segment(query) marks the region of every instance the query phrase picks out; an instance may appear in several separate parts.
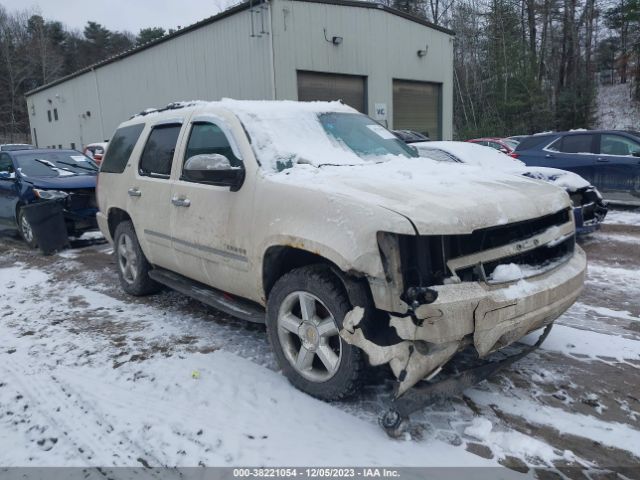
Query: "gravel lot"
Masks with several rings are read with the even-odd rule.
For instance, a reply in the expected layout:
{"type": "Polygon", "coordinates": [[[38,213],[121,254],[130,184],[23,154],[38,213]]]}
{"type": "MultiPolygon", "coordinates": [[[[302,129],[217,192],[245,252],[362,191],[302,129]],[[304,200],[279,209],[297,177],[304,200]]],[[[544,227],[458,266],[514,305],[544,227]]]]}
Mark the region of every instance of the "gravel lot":
{"type": "Polygon", "coordinates": [[[541,478],[598,478],[607,470],[640,479],[640,210],[612,211],[601,231],[580,242],[590,258],[587,286],[577,303],[560,319],[543,347],[506,371],[457,397],[431,407],[413,417],[411,433],[403,440],[389,440],[376,424],[377,416],[389,397],[390,384],[383,378],[377,380],[357,399],[328,405],[301,395],[279,376],[262,327],[239,322],[169,290],[147,298],[131,298],[120,292],[110,247],[106,244],[83,245],[49,257],[41,257],[7,234],[0,241],[0,466],[83,465],[324,465],[503,465],[521,473],[537,467],[541,478]],[[297,433],[310,429],[318,432],[318,448],[325,448],[324,455],[307,453],[299,445],[306,440],[297,433]]]}

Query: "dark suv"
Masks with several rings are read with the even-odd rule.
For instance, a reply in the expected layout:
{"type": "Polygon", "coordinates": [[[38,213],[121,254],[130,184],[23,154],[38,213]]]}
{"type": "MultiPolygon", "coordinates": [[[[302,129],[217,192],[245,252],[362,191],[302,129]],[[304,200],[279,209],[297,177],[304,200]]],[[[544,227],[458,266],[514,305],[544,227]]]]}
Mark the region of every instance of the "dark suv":
{"type": "Polygon", "coordinates": [[[579,130],[567,132],[560,132],[535,135],[525,138],[516,148],[512,156],[531,166],[553,167],[577,173],[597,188],[607,200],[617,203],[640,204],[640,132],[608,130],[579,130]]]}

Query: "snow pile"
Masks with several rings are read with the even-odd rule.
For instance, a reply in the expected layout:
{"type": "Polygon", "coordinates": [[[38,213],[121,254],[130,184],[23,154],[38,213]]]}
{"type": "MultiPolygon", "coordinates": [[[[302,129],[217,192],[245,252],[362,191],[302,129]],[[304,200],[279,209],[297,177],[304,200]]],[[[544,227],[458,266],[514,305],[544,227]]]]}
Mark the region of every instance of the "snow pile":
{"type": "Polygon", "coordinates": [[[564,459],[571,461],[576,458],[570,451],[566,451],[561,455],[557,453],[551,446],[534,438],[515,431],[494,431],[492,423],[488,419],[481,417],[476,417],[471,424],[464,431],[465,435],[470,436],[482,441],[491,446],[492,452],[500,458],[511,456],[528,459],[539,458],[547,464],[552,465],[555,460],[564,459]]]}
{"type": "Polygon", "coordinates": [[[625,225],[640,226],[640,209],[636,209],[634,210],[609,210],[605,219],[604,223],[609,224],[618,224],[625,225]]]}
{"type": "Polygon", "coordinates": [[[542,180],[569,191],[572,192],[591,186],[589,182],[579,175],[572,172],[553,168],[543,167],[527,167],[522,174],[531,178],[542,180]]]}
{"type": "MultiPolygon", "coordinates": [[[[594,440],[604,445],[630,452],[636,456],[640,457],[640,431],[625,424],[614,422],[606,422],[593,417],[578,413],[570,413],[558,408],[546,406],[539,403],[522,398],[515,398],[504,395],[496,395],[489,392],[472,389],[466,393],[473,401],[480,405],[490,405],[506,413],[526,419],[528,423],[550,426],[562,434],[573,435],[594,440]]],[[[471,431],[491,435],[486,432],[487,428],[482,426],[471,431]]],[[[544,451],[537,454],[544,455],[544,451]]]]}
{"type": "Polygon", "coordinates": [[[627,84],[607,85],[600,85],[597,96],[596,119],[594,127],[598,129],[625,129],[638,130],[640,123],[640,102],[633,101],[631,94],[632,82],[627,84]]]}
{"type": "MultiPolygon", "coordinates": [[[[619,362],[624,362],[625,360],[640,361],[640,341],[630,339],[615,335],[610,335],[561,325],[556,322],[547,338],[541,346],[543,350],[553,351],[568,355],[573,355],[598,359],[614,359],[619,362]]],[[[536,344],[541,331],[535,331],[518,341],[530,345],[536,344]]]]}

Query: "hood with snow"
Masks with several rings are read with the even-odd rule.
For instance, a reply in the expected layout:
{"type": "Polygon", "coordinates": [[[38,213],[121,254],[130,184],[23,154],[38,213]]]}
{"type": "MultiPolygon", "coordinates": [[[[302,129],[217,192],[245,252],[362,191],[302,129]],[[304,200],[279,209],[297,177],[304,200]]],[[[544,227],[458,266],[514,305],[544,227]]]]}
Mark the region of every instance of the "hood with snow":
{"type": "Polygon", "coordinates": [[[493,148],[468,142],[448,141],[435,141],[411,144],[416,147],[422,156],[429,157],[429,149],[436,149],[442,150],[452,155],[464,163],[481,167],[486,171],[498,171],[526,176],[533,179],[544,181],[571,192],[590,186],[589,182],[582,177],[574,173],[559,169],[545,167],[527,166],[522,162],[503,153],[493,148]]]}
{"type": "Polygon", "coordinates": [[[553,213],[570,206],[570,200],[564,191],[534,180],[501,172],[486,174],[478,167],[467,165],[457,165],[433,162],[423,158],[396,158],[382,163],[351,166],[332,166],[316,167],[308,165],[298,165],[274,175],[264,176],[267,180],[283,184],[289,188],[305,190],[307,197],[312,192],[325,198],[344,199],[351,203],[355,202],[378,207],[405,217],[411,222],[420,234],[459,234],[470,233],[476,229],[530,219],[553,213]]]}

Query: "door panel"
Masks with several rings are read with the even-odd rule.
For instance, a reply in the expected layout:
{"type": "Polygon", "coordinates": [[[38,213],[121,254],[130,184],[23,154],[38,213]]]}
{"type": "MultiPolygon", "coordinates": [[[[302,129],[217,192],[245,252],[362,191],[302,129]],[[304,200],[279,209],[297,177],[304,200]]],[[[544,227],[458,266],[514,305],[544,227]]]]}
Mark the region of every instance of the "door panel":
{"type": "Polygon", "coordinates": [[[341,100],[348,105],[363,113],[367,113],[366,94],[366,77],[360,76],[322,73],[318,72],[298,71],[297,74],[298,96],[298,101],[328,101],[341,100]]]}
{"type": "Polygon", "coordinates": [[[428,136],[433,140],[442,140],[441,97],[441,84],[401,80],[393,80],[393,129],[404,129],[417,131],[428,136]]]}
{"type": "Polygon", "coordinates": [[[613,134],[600,134],[598,162],[596,173],[595,184],[607,197],[622,200],[629,196],[628,200],[640,200],[640,157],[634,156],[634,152],[640,152],[640,142],[621,135],[613,134]]]}
{"type": "Polygon", "coordinates": [[[551,167],[571,171],[581,176],[593,184],[595,176],[596,155],[594,154],[595,150],[596,135],[590,134],[577,134],[575,135],[568,135],[560,138],[543,150],[544,157],[541,159],[540,166],[551,167]]]}
{"type": "Polygon", "coordinates": [[[168,124],[154,127],[151,131],[137,165],[137,171],[130,184],[127,191],[127,210],[131,216],[136,228],[136,233],[146,256],[152,264],[172,270],[176,268],[177,263],[171,240],[171,227],[169,222],[171,210],[171,196],[172,182],[170,178],[171,167],[175,153],[177,143],[181,128],[181,124],[168,124]]]}
{"type": "MultiPolygon", "coordinates": [[[[246,232],[250,231],[250,221],[244,207],[251,204],[250,198],[253,193],[247,188],[242,188],[236,192],[231,192],[229,187],[217,186],[177,179],[173,186],[171,217],[173,248],[177,258],[176,272],[224,291],[232,293],[241,292],[251,280],[249,276],[249,262],[247,254],[248,243],[250,239],[246,232]]],[[[181,160],[182,165],[193,155],[218,153],[228,158],[232,166],[243,167],[239,152],[229,130],[220,119],[200,120],[191,123],[187,139],[184,156],[181,160]]]]}

